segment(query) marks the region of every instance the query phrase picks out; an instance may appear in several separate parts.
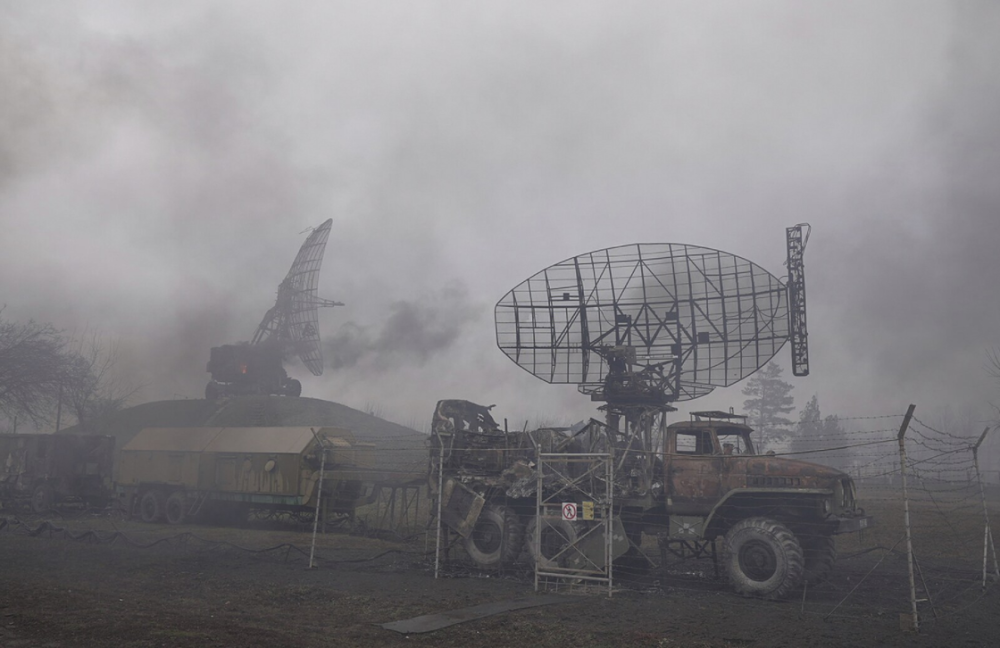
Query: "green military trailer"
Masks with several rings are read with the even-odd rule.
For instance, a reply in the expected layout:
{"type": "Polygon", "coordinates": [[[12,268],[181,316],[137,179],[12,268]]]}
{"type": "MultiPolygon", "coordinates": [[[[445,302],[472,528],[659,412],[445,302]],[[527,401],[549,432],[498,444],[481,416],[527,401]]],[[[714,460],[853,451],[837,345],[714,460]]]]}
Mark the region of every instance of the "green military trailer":
{"type": "Polygon", "coordinates": [[[4,508],[29,505],[34,512],[42,514],[61,504],[78,503],[87,506],[104,506],[109,499],[111,492],[114,445],[115,437],[96,435],[9,434],[0,434],[0,502],[4,508]]]}
{"type": "Polygon", "coordinates": [[[367,473],[373,462],[373,445],[358,442],[350,431],[331,427],[205,427],[201,428],[148,428],[142,430],[121,449],[116,488],[120,503],[126,512],[146,522],[164,521],[176,525],[193,518],[233,521],[245,518],[252,511],[268,514],[279,512],[307,515],[314,513],[322,474],[321,513],[325,521],[330,516],[351,516],[362,499],[367,473]]]}

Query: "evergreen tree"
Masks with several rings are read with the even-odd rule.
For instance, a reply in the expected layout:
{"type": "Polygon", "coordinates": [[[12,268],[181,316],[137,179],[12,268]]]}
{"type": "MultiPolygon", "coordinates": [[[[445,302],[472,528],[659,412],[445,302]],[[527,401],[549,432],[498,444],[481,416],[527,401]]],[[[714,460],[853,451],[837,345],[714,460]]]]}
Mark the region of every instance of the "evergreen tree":
{"type": "MultiPolygon", "coordinates": [[[[801,410],[790,446],[791,452],[801,452],[822,450],[847,444],[846,434],[837,415],[822,416],[818,402],[818,397],[814,394],[805,407],[801,410]]],[[[798,458],[844,468],[851,466],[852,453],[851,449],[840,449],[829,453],[815,452],[798,458]]]]}
{"type": "Polygon", "coordinates": [[[822,448],[823,428],[824,424],[818,403],[818,397],[814,394],[800,412],[798,422],[790,446],[790,452],[800,452],[822,448]]]}
{"type": "Polygon", "coordinates": [[[751,377],[742,391],[743,395],[750,397],[742,404],[751,425],[758,433],[759,452],[765,452],[769,446],[782,441],[790,436],[788,428],[793,421],[784,416],[794,410],[794,398],[789,394],[794,387],[781,379],[782,369],[777,363],[771,362],[751,377]]]}

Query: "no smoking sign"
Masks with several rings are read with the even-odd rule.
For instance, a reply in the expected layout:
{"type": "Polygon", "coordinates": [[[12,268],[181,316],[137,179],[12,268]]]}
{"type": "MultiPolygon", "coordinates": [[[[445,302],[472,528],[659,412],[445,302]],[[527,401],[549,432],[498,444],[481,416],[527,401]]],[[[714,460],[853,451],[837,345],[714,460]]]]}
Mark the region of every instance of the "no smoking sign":
{"type": "Polygon", "coordinates": [[[577,518],[577,503],[562,503],[562,519],[569,521],[575,521],[577,518]]]}

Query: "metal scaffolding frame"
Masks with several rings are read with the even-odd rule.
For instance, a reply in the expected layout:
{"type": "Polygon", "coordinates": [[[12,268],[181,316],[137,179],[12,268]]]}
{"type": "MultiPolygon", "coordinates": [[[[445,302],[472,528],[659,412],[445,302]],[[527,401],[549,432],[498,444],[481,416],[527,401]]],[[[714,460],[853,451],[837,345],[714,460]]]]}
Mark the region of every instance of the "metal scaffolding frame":
{"type": "Polygon", "coordinates": [[[612,453],[539,453],[537,465],[536,515],[535,532],[533,539],[535,560],[535,590],[588,590],[605,586],[609,597],[613,591],[613,498],[614,458],[612,453]],[[548,531],[559,533],[558,524],[572,524],[574,529],[582,527],[568,538],[561,534],[565,542],[544,560],[540,559],[544,554],[543,535],[548,531]],[[602,536],[603,551],[596,557],[592,548],[596,546],[595,539],[602,536]],[[567,505],[572,505],[575,513],[572,521],[563,515],[567,505]],[[580,520],[581,512],[586,519],[580,520]]]}

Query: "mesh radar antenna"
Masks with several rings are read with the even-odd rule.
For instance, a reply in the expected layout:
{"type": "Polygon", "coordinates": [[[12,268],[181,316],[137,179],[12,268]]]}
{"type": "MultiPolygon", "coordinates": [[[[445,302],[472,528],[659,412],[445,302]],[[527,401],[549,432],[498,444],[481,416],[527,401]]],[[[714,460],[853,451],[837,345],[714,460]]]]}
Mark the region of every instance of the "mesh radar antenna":
{"type": "Polygon", "coordinates": [[[250,344],[257,345],[269,340],[275,340],[300,358],[313,375],[318,376],[323,373],[323,361],[318,328],[318,307],[343,306],[341,302],[322,299],[317,296],[319,274],[333,219],[329,219],[311,232],[301,247],[286,277],[279,285],[275,304],[267,312],[258,327],[250,344]]]}
{"type": "Polygon", "coordinates": [[[319,275],[326,246],[333,220],[329,219],[310,233],[298,252],[287,275],[279,285],[275,303],[264,316],[250,342],[212,348],[207,369],[213,376],[206,388],[206,398],[212,399],[222,395],[251,394],[273,394],[296,396],[301,395],[301,382],[288,377],[282,365],[283,360],[291,356],[298,356],[313,375],[320,376],[323,371],[323,360],[318,327],[318,308],[323,307],[342,306],[341,302],[319,298],[317,294],[319,275]]]}
{"type": "Polygon", "coordinates": [[[786,229],[788,285],[755,263],[735,255],[710,248],[679,244],[634,244],[603,249],[576,256],[546,268],[516,286],[496,304],[495,315],[498,347],[514,362],[543,381],[558,384],[574,384],[594,401],[604,402],[609,424],[617,430],[621,417],[627,421],[626,433],[648,435],[656,417],[665,426],[663,414],[675,409],[670,403],[695,399],[746,378],[769,361],[790,338],[792,342],[794,375],[808,375],[803,254],[810,226],[803,224],[786,229]]]}

